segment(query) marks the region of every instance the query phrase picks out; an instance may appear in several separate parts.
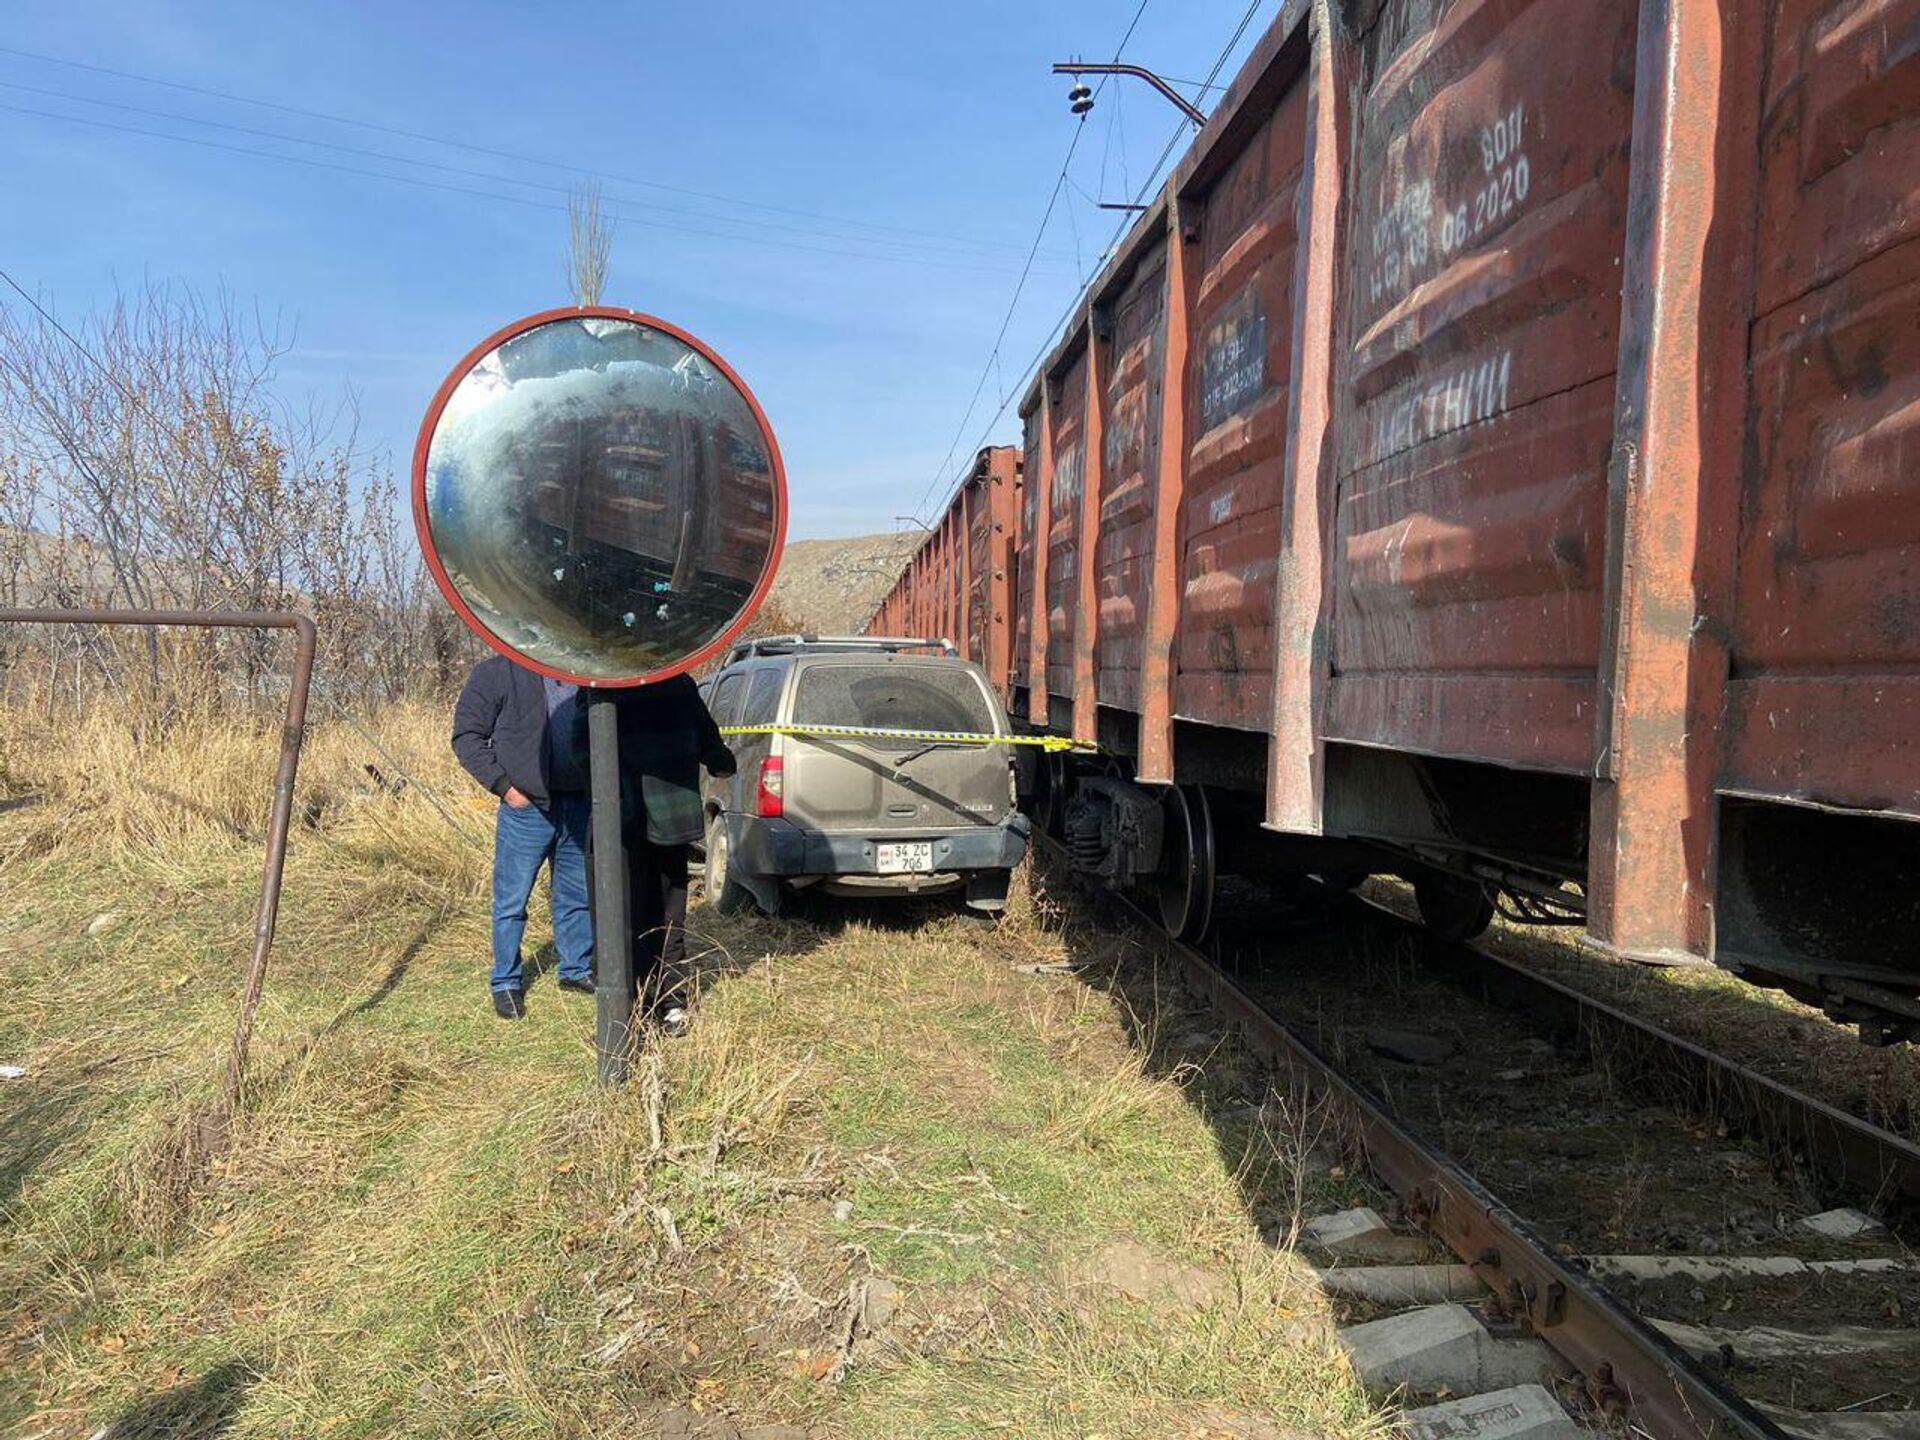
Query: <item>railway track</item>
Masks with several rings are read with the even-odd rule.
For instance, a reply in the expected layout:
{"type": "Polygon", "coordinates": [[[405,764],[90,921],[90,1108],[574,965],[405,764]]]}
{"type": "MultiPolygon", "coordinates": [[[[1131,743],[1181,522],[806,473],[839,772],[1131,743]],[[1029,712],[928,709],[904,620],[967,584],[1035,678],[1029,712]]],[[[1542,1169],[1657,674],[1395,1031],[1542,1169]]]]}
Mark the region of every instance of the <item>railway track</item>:
{"type": "Polygon", "coordinates": [[[1131,898],[1095,888],[1153,934],[1193,991],[1242,1032],[1302,1102],[1327,1108],[1369,1172],[1393,1198],[1390,1221],[1369,1210],[1316,1218],[1305,1234],[1325,1240],[1326,1287],[1365,1319],[1350,1330],[1357,1369],[1384,1386],[1457,1398],[1408,1418],[1416,1437],[1527,1433],[1524,1395],[1498,1383],[1545,1345],[1566,1424],[1666,1440],[1920,1438],[1920,1263],[1844,1199],[1898,1216],[1920,1212],[1920,1146],[1475,946],[1439,942],[1392,911],[1347,899],[1328,901],[1324,927],[1277,938],[1269,906],[1244,934],[1225,916],[1210,953],[1171,937],[1131,898]],[[1479,1379],[1423,1380],[1421,1335],[1457,1353],[1504,1354],[1479,1379]],[[1449,1257],[1426,1265],[1354,1263],[1419,1254],[1424,1245],[1449,1257]],[[1499,1390],[1478,1410],[1462,1397],[1480,1385],[1499,1390]],[[1829,1229],[1863,1228],[1844,1238],[1807,1227],[1811,1218],[1829,1229]],[[1650,1178],[1655,1183],[1639,1216],[1632,1202],[1650,1178]]]}

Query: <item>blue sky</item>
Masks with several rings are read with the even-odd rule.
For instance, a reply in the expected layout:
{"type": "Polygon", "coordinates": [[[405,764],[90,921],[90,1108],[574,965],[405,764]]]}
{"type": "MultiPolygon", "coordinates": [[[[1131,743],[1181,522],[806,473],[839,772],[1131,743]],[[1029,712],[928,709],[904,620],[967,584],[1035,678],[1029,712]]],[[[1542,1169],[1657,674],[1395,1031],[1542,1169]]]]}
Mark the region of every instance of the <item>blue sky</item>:
{"type": "MultiPolygon", "coordinates": [[[[1092,201],[1133,198],[1179,120],[1170,106],[1133,81],[1107,87],[1086,125],[996,368],[944,474],[940,468],[986,361],[1075,128],[1054,59],[1110,59],[1139,0],[950,4],[470,4],[46,3],[14,3],[0,47],[0,266],[70,319],[149,279],[224,291],[283,319],[296,341],[278,376],[283,399],[358,395],[362,442],[406,463],[422,409],[453,360],[500,323],[569,300],[564,283],[566,164],[599,174],[617,222],[607,300],[672,319],[715,345],[754,387],[777,430],[791,481],[795,538],[885,531],[936,500],[1077,289],[1117,222],[1092,201]],[[353,119],[387,129],[342,124],[12,53],[17,51],[353,119]],[[225,151],[214,144],[300,157],[336,169],[225,151]],[[464,150],[390,132],[463,142],[464,150]]],[[[1247,11],[1247,0],[1148,0],[1125,56],[1181,79],[1203,79],[1247,11]]],[[[1279,7],[1265,0],[1219,78],[1224,83],[1279,7]]],[[[1011,403],[989,438],[1016,435],[1011,403]]]]}

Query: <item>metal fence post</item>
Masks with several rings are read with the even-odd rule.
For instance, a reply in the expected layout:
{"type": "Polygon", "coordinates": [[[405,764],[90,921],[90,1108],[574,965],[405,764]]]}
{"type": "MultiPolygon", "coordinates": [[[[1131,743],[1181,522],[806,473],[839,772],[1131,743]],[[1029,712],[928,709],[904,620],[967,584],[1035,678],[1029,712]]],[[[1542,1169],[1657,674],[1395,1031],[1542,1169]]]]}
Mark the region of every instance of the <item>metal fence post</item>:
{"type": "Polygon", "coordinates": [[[225,1074],[223,1094],[229,1112],[238,1105],[253,1027],[264,987],[276,924],[300,751],[302,745],[317,642],[316,626],[308,616],[287,612],[165,610],[57,609],[0,609],[0,623],[147,626],[244,629],[286,629],[295,632],[296,647],[282,732],[260,893],[255,912],[253,945],[225,1074]]]}

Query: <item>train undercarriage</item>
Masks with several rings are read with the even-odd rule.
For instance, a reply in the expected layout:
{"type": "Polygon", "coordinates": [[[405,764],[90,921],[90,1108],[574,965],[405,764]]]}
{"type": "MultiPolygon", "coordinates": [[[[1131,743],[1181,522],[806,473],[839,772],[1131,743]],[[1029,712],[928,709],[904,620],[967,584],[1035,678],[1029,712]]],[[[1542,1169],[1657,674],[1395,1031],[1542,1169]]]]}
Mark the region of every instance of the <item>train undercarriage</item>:
{"type": "MultiPolygon", "coordinates": [[[[1123,733],[1104,725],[1100,756],[1038,756],[1023,775],[1023,801],[1038,828],[1060,841],[1076,874],[1147,902],[1170,935],[1198,944],[1213,930],[1222,881],[1239,876],[1284,897],[1347,890],[1376,875],[1405,880],[1426,928],[1445,941],[1471,942],[1500,917],[1514,926],[1581,928],[1586,924],[1585,785],[1571,777],[1527,775],[1462,762],[1334,746],[1329,761],[1328,836],[1285,835],[1264,827],[1257,744],[1232,733],[1182,726],[1177,771],[1200,777],[1170,785],[1136,780],[1123,733]]],[[[1807,817],[1733,807],[1725,818],[1722,891],[1727,909],[1713,963],[1755,985],[1784,991],[1878,1046],[1920,1040],[1920,966],[1900,965],[1899,921],[1920,897],[1902,884],[1920,828],[1901,824],[1885,835],[1813,823],[1810,834],[1783,835],[1783,822],[1807,829],[1807,817]],[[1833,934],[1832,905],[1851,904],[1862,918],[1845,953],[1796,954],[1795,939],[1833,934]],[[1819,874],[1811,883],[1782,859],[1818,848],[1800,867],[1819,874]]]]}

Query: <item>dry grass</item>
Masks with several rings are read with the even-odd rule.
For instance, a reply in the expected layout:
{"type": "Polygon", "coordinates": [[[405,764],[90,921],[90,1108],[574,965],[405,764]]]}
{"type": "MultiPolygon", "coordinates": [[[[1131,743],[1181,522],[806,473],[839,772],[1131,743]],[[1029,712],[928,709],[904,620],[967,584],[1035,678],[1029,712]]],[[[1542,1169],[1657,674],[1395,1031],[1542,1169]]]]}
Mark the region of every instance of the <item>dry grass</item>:
{"type": "Polygon", "coordinates": [[[500,1026],[484,1005],[486,810],[452,768],[438,716],[395,712],[369,741],[346,726],[318,725],[308,745],[279,940],[243,1107],[222,1153],[195,1167],[188,1123],[218,1080],[255,896],[275,732],[192,723],[138,749],[109,715],[56,737],[0,719],[0,969],[12,1001],[0,1018],[0,1059],[29,1073],[0,1085],[0,1425],[22,1436],[160,1435],[645,1434],[675,1406],[837,1435],[1193,1435],[1255,1421],[1359,1438],[1380,1424],[1330,1349],[1328,1314],[1302,1265],[1259,1234],[1286,1230],[1306,1202],[1308,1126],[1268,1102],[1254,1069],[1165,993],[1143,949],[1116,956],[1045,897],[1022,897],[1014,920],[988,933],[943,913],[770,922],[695,912],[706,973],[694,1033],[643,1054],[631,1084],[611,1095],[591,1086],[590,1003],[537,984],[527,1022],[500,1026]],[[1119,1241],[1208,1279],[1206,1304],[1131,1299],[1102,1275],[1100,1257],[1119,1241]],[[364,772],[366,763],[417,777],[396,795],[364,772]],[[1021,974],[1019,965],[1092,959],[1078,974],[1021,974]],[[423,790],[459,797],[450,825],[423,790]]]}

